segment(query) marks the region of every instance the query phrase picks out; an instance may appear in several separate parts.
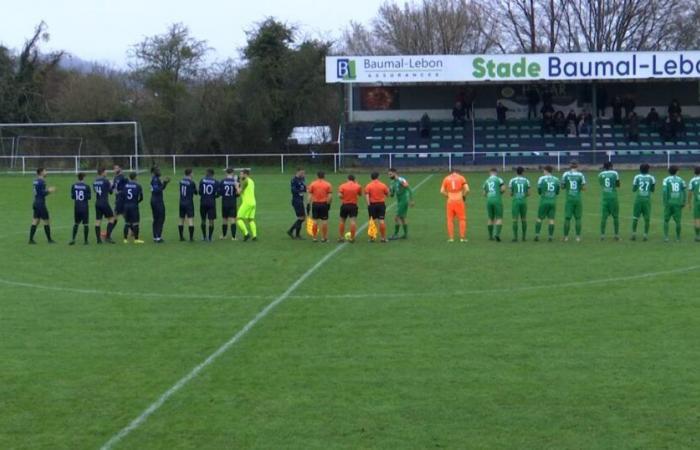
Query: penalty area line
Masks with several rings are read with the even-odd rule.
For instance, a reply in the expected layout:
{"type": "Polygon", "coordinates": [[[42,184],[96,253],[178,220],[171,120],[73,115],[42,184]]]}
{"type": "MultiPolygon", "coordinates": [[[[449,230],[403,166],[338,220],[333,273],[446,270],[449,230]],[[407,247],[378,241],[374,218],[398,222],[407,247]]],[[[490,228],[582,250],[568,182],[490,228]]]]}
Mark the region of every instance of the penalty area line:
{"type": "MultiPolygon", "coordinates": [[[[157,400],[149,405],[142,413],[109,439],[106,443],[101,446],[100,450],[110,450],[132,432],[138,428],[170,398],[196,377],[230,348],[238,342],[256,325],[278,306],[286,300],[312,275],[334,256],[349,244],[345,243],[332,249],[303,274],[278,297],[270,303],[233,336],[215,351],[162,394],[157,400]]],[[[417,190],[434,175],[429,175],[413,188],[417,190]]],[[[365,223],[357,230],[362,232],[369,224],[365,223]]],[[[390,207],[396,206],[394,202],[390,207]]]]}

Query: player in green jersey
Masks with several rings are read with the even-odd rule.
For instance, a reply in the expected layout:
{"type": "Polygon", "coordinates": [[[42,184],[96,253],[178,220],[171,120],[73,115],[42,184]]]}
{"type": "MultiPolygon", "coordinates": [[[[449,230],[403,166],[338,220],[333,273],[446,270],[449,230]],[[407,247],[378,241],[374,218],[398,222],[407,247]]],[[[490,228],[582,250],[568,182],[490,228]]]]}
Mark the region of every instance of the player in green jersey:
{"type": "Polygon", "coordinates": [[[620,186],[620,178],[618,172],[613,169],[613,163],[609,161],[604,163],[603,170],[598,177],[602,192],[601,201],[601,221],[600,226],[601,240],[605,239],[607,220],[609,216],[613,216],[614,230],[614,240],[620,241],[619,232],[619,204],[617,191],[620,186]]]}
{"type": "Polygon", "coordinates": [[[575,160],[570,162],[570,170],[564,173],[561,183],[563,189],[567,191],[565,206],[564,241],[568,241],[572,216],[575,220],[576,241],[581,242],[582,218],[582,192],[586,190],[586,178],[578,169],[578,164],[575,160]]]}
{"type": "Polygon", "coordinates": [[[650,168],[649,164],[644,163],[640,165],[640,173],[634,177],[632,185],[632,191],[636,194],[633,209],[632,232],[631,240],[636,240],[636,233],[640,216],[644,217],[644,229],[643,240],[647,241],[650,227],[651,213],[651,194],[655,191],[656,181],[655,177],[649,173],[650,168]]]}
{"type": "Polygon", "coordinates": [[[250,169],[244,169],[239,173],[240,185],[240,191],[241,203],[238,212],[238,217],[237,224],[244,236],[244,241],[248,241],[252,237],[253,241],[257,240],[257,228],[255,220],[256,211],[255,182],[250,176],[250,169]]]}
{"type": "Polygon", "coordinates": [[[538,214],[535,231],[535,241],[539,241],[539,237],[542,226],[542,222],[545,218],[548,219],[548,240],[551,242],[553,238],[555,224],[554,217],[555,219],[557,197],[560,191],[560,182],[558,178],[552,175],[552,167],[548,165],[544,167],[544,173],[539,179],[537,185],[538,192],[540,196],[540,202],[538,210],[538,214]]]}
{"type": "Polygon", "coordinates": [[[401,227],[403,227],[403,234],[400,239],[406,239],[408,231],[407,215],[409,207],[414,205],[413,198],[413,192],[407,180],[399,175],[396,169],[390,168],[388,173],[390,180],[390,195],[397,198],[397,212],[395,218],[395,224],[394,233],[388,240],[394,240],[399,239],[399,232],[401,227]]]}
{"type": "Polygon", "coordinates": [[[694,171],[695,176],[690,180],[688,191],[688,204],[693,206],[693,211],[695,234],[695,241],[700,243],[700,166],[697,166],[694,171]],[[691,204],[691,196],[693,201],[691,204]]]}
{"type": "Polygon", "coordinates": [[[497,169],[493,168],[490,171],[490,175],[483,184],[482,189],[487,200],[486,204],[487,208],[489,240],[501,241],[500,236],[502,227],[503,209],[503,204],[502,195],[505,191],[505,184],[502,178],[497,175],[497,169]]]}
{"type": "Polygon", "coordinates": [[[686,197],[686,185],[683,179],[677,176],[678,166],[671,166],[669,169],[669,176],[664,179],[662,184],[663,192],[664,216],[664,241],[669,242],[669,227],[671,218],[673,218],[676,225],[676,241],[680,241],[681,230],[682,210],[685,205],[686,197]]]}
{"type": "Polygon", "coordinates": [[[527,197],[529,196],[530,182],[528,179],[523,176],[524,168],[522,167],[517,167],[516,172],[517,176],[511,179],[509,183],[510,194],[512,198],[512,203],[513,237],[512,241],[517,243],[518,237],[518,219],[520,219],[522,227],[522,240],[526,241],[527,219],[527,197]]]}

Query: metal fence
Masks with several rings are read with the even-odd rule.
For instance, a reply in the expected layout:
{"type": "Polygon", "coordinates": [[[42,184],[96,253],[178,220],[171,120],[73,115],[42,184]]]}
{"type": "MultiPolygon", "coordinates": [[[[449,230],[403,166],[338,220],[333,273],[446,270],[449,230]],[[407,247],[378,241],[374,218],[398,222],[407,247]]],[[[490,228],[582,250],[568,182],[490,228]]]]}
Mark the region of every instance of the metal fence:
{"type": "Polygon", "coordinates": [[[608,160],[616,164],[636,164],[646,162],[656,166],[693,165],[700,163],[700,150],[677,151],[673,150],[652,150],[643,152],[615,151],[482,152],[470,153],[447,152],[411,153],[324,153],[254,154],[125,155],[76,155],[66,156],[48,155],[0,156],[0,173],[31,174],[41,166],[54,173],[77,173],[83,171],[93,171],[99,167],[111,168],[115,164],[129,170],[142,170],[158,165],[163,172],[170,171],[175,174],[187,168],[203,168],[246,167],[261,171],[281,173],[292,172],[300,165],[308,170],[316,168],[335,172],[351,170],[366,170],[387,168],[392,166],[405,169],[450,170],[454,167],[462,168],[490,166],[505,169],[519,165],[533,167],[551,165],[559,170],[574,159],[582,164],[596,165],[608,160]]]}

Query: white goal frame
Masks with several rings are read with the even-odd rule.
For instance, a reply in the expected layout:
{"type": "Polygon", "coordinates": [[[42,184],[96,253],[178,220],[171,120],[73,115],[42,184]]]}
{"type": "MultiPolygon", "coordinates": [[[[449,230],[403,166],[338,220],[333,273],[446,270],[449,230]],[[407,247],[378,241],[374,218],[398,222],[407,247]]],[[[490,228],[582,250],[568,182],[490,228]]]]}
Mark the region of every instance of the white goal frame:
{"type": "MultiPolygon", "coordinates": [[[[112,121],[108,122],[59,122],[37,123],[0,123],[0,136],[2,129],[33,128],[59,128],[95,126],[131,126],[133,129],[133,153],[135,168],[138,172],[139,166],[139,145],[138,122],[134,121],[112,121]]],[[[86,156],[93,156],[91,155],[83,155],[86,156]]]]}

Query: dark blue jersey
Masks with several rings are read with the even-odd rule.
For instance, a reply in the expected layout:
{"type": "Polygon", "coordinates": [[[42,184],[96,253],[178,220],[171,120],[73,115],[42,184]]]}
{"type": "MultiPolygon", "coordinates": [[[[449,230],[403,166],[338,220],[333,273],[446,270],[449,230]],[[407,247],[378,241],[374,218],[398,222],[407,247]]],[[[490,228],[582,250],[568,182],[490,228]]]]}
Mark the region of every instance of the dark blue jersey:
{"type": "Polygon", "coordinates": [[[124,201],[124,192],[125,186],[129,180],[121,173],[115,176],[112,184],[112,188],[116,195],[117,200],[124,201]]]}
{"type": "Polygon", "coordinates": [[[73,184],[71,188],[71,198],[75,203],[75,208],[86,209],[88,208],[89,201],[91,198],[91,190],[89,186],[83,182],[80,181],[73,184]]]}
{"type": "Polygon", "coordinates": [[[93,183],[93,189],[95,192],[96,199],[96,203],[101,204],[108,203],[109,199],[109,196],[112,191],[112,186],[108,179],[104,177],[98,177],[93,183]]]}
{"type": "Polygon", "coordinates": [[[188,178],[183,178],[180,182],[180,204],[184,205],[188,205],[193,204],[193,197],[198,194],[195,182],[188,178]]]}
{"type": "Polygon", "coordinates": [[[307,190],[305,182],[305,178],[294,176],[291,181],[291,187],[292,201],[303,202],[304,198],[304,194],[307,190]]]}
{"type": "Polygon", "coordinates": [[[239,185],[237,178],[226,178],[219,182],[219,194],[222,198],[222,205],[228,205],[235,206],[237,201],[238,194],[237,189],[239,185]]]}
{"type": "Polygon", "coordinates": [[[123,200],[125,205],[138,205],[143,199],[143,193],[142,189],[140,185],[134,181],[129,181],[124,185],[123,196],[123,200]]]}
{"type": "Polygon", "coordinates": [[[158,176],[153,176],[151,180],[151,202],[163,203],[163,191],[167,186],[168,182],[163,182],[158,176]]]}
{"type": "Polygon", "coordinates": [[[201,204],[208,205],[216,204],[215,203],[218,196],[218,183],[214,178],[205,177],[200,181],[199,186],[199,193],[201,201],[201,204]]]}
{"type": "Polygon", "coordinates": [[[45,199],[49,194],[46,184],[43,178],[36,178],[33,183],[33,187],[34,203],[45,203],[45,199]]]}

